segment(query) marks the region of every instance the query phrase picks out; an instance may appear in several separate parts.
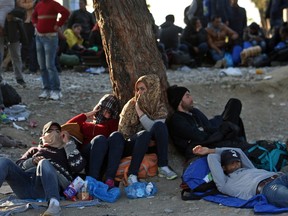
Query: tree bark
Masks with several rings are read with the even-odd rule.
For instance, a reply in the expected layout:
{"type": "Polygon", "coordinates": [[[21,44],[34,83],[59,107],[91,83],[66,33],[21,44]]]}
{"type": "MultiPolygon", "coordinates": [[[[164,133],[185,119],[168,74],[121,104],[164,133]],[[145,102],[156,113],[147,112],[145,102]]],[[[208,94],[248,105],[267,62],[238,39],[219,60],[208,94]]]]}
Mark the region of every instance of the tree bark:
{"type": "Polygon", "coordinates": [[[94,4],[95,12],[100,30],[109,71],[113,92],[118,96],[123,106],[134,94],[134,84],[140,76],[152,73],[158,75],[161,81],[162,90],[163,90],[162,98],[166,103],[166,89],[168,85],[165,67],[162,60],[161,55],[157,47],[156,37],[153,31],[154,20],[147,7],[145,0],[123,0],[119,1],[111,0],[93,0],[94,4]]]}

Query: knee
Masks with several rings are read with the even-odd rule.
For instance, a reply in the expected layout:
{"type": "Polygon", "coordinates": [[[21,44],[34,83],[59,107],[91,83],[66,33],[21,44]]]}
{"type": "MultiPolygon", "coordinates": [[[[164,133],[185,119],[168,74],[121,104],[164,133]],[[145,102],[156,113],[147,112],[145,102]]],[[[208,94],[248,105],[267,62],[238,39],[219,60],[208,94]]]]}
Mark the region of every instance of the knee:
{"type": "Polygon", "coordinates": [[[105,136],[101,135],[98,135],[96,136],[92,139],[90,143],[91,143],[91,147],[92,149],[94,145],[100,143],[106,143],[107,142],[107,138],[105,136]]]}
{"type": "Polygon", "coordinates": [[[162,131],[168,131],[167,126],[165,123],[158,121],[160,122],[155,122],[152,128],[153,128],[153,132],[154,131],[157,133],[160,131],[164,132],[162,131]]]}
{"type": "Polygon", "coordinates": [[[0,170],[4,170],[2,168],[8,167],[9,165],[13,163],[13,161],[7,158],[1,157],[0,158],[0,170]]]}
{"type": "Polygon", "coordinates": [[[37,166],[40,167],[44,168],[52,166],[51,165],[51,164],[49,160],[48,159],[44,159],[40,161],[39,161],[37,166]]]}
{"type": "Polygon", "coordinates": [[[117,132],[114,132],[110,135],[108,139],[110,143],[114,143],[118,142],[121,146],[122,142],[124,146],[125,140],[123,136],[120,132],[116,131],[117,132]]]}
{"type": "Polygon", "coordinates": [[[151,140],[152,136],[150,132],[145,130],[138,132],[138,139],[145,142],[147,141],[147,145],[148,145],[150,140],[151,140]]]}

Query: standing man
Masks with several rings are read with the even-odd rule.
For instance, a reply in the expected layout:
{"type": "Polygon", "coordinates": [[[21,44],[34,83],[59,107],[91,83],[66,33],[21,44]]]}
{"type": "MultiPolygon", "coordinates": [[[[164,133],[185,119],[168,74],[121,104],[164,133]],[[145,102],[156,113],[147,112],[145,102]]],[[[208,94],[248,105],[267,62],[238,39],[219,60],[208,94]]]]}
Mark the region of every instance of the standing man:
{"type": "MultiPolygon", "coordinates": [[[[4,26],[7,14],[14,9],[15,5],[15,1],[0,0],[0,65],[1,65],[4,55],[4,26]]],[[[0,68],[0,83],[3,79],[1,75],[2,71],[1,66],[0,68]]]]}
{"type": "Polygon", "coordinates": [[[48,98],[54,100],[59,100],[62,96],[60,86],[60,81],[55,63],[55,60],[58,47],[58,33],[59,29],[65,22],[68,18],[70,13],[67,9],[58,3],[53,0],[41,0],[35,7],[34,11],[32,15],[32,22],[36,29],[36,41],[37,57],[40,68],[44,90],[38,97],[42,99],[48,98]],[[62,17],[57,21],[58,14],[62,17]]]}
{"type": "Polygon", "coordinates": [[[242,42],[243,36],[243,32],[244,30],[247,26],[247,17],[245,8],[240,7],[238,4],[238,0],[230,0],[231,6],[231,10],[229,16],[229,27],[237,33],[238,33],[239,37],[239,42],[242,42]]]}

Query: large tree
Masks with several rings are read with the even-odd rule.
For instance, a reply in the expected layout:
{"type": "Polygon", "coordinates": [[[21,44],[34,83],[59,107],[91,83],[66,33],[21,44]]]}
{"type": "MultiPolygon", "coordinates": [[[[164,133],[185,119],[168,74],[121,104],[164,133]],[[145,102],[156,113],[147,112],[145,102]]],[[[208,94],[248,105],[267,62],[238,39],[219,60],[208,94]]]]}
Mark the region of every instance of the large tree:
{"type": "MultiPolygon", "coordinates": [[[[134,86],[135,82],[140,76],[151,73],[157,74],[160,77],[163,93],[168,86],[164,65],[160,54],[157,48],[155,32],[153,30],[154,19],[148,9],[145,0],[123,0],[119,1],[111,0],[93,0],[94,2],[95,13],[100,29],[105,53],[109,69],[110,77],[114,93],[118,96],[122,103],[122,106],[133,94],[134,86]]],[[[164,100],[165,92],[162,99],[164,100]]]]}

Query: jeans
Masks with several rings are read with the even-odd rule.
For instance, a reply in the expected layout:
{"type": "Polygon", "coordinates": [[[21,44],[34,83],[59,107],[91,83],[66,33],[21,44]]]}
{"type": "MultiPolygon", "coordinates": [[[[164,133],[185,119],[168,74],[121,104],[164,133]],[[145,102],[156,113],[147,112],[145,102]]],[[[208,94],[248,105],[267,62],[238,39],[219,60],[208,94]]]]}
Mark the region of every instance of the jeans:
{"type": "Polygon", "coordinates": [[[10,52],[13,68],[13,72],[14,70],[16,80],[23,80],[22,69],[21,49],[21,45],[20,42],[16,42],[14,43],[9,43],[8,46],[10,52]]]}
{"type": "Polygon", "coordinates": [[[12,161],[9,159],[0,157],[0,183],[1,187],[5,180],[10,186],[18,198],[22,199],[26,199],[31,198],[29,199],[45,198],[48,200],[53,197],[60,200],[59,187],[58,182],[57,173],[55,169],[51,163],[47,160],[41,160],[38,164],[36,170],[36,174],[34,168],[33,171],[24,171],[12,161]]]}
{"type": "MultiPolygon", "coordinates": [[[[92,139],[90,145],[89,144],[90,149],[88,149],[89,153],[89,168],[88,175],[96,179],[101,180],[101,171],[106,170],[106,178],[109,179],[114,179],[116,173],[123,153],[124,147],[124,143],[122,140],[123,136],[118,132],[114,132],[107,138],[101,134],[97,136],[92,139]],[[107,170],[105,167],[107,164],[107,170]]],[[[87,151],[87,147],[86,150],[87,151]]]]}
{"type": "Polygon", "coordinates": [[[124,156],[128,156],[132,155],[131,163],[128,171],[128,175],[131,174],[137,175],[139,169],[142,161],[144,157],[145,153],[147,153],[149,144],[151,139],[156,141],[156,151],[158,158],[158,167],[168,166],[168,130],[166,124],[162,122],[155,122],[150,131],[149,132],[145,130],[139,132],[135,134],[132,138],[127,141],[125,145],[124,156]]]}
{"type": "Polygon", "coordinates": [[[223,49],[220,54],[215,50],[214,49],[210,49],[210,53],[213,60],[216,62],[224,58],[225,54],[225,50],[223,49]]]}
{"type": "Polygon", "coordinates": [[[55,65],[55,61],[58,45],[58,36],[42,36],[36,35],[36,41],[37,57],[41,73],[42,80],[44,89],[49,91],[51,90],[56,91],[60,91],[60,80],[59,78],[57,69],[55,65]]]}
{"type": "Polygon", "coordinates": [[[264,186],[262,193],[267,199],[269,203],[279,207],[288,207],[288,177],[287,175],[283,175],[281,176],[280,176],[271,182],[264,186]]]}
{"type": "Polygon", "coordinates": [[[166,124],[162,122],[155,122],[150,131],[151,135],[152,135],[152,139],[156,141],[157,154],[158,158],[158,166],[160,167],[167,166],[168,164],[168,142],[169,144],[168,137],[168,130],[166,124]]]}

